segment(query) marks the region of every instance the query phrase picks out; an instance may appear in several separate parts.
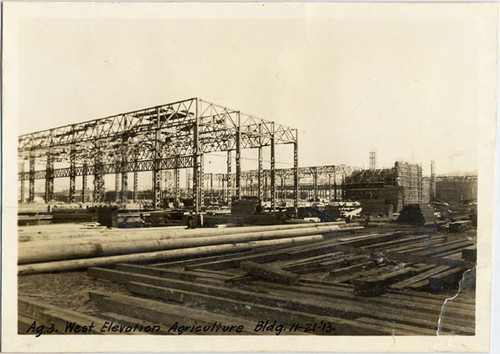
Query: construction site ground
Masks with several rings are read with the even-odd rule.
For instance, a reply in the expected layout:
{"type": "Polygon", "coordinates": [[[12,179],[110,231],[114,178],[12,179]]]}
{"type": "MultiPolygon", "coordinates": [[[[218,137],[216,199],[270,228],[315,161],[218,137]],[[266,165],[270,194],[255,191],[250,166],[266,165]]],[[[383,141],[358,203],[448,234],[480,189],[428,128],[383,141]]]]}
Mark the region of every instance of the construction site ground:
{"type": "Polygon", "coordinates": [[[285,254],[283,250],[272,247],[214,257],[190,258],[135,266],[127,264],[51,273],[18,275],[18,286],[20,323],[19,333],[24,333],[31,320],[72,319],[58,314],[59,310],[90,316],[89,319],[159,324],[163,330],[159,334],[181,334],[167,330],[173,325],[164,318],[169,310],[173,311],[172,319],[177,318],[184,322],[209,323],[232,317],[237,323],[244,323],[247,330],[241,334],[273,334],[256,331],[253,324],[258,324],[261,319],[271,323],[276,320],[290,330],[279,334],[361,334],[432,335],[439,331],[443,333],[473,335],[475,326],[475,280],[470,280],[458,291],[458,281],[468,269],[453,275],[454,281],[448,281],[449,276],[443,276],[443,287],[433,292],[428,286],[429,278],[463,266],[462,251],[475,245],[475,229],[453,234],[428,228],[404,225],[383,221],[374,221],[364,228],[347,232],[328,240],[307,243],[286,248],[286,257],[265,255],[270,253],[285,254]],[[294,323],[321,323],[336,323],[336,331],[329,331],[324,326],[309,333],[303,329],[292,331],[294,323]],[[250,269],[244,260],[254,261],[259,265],[270,266],[271,274],[259,276],[250,269]],[[382,259],[387,250],[392,258],[391,244],[407,248],[403,256],[411,258],[382,259]],[[165,312],[147,313],[148,306],[154,308],[165,306],[165,312]],[[424,264],[418,254],[442,264],[424,264]],[[250,313],[242,307],[247,299],[253,309],[250,313]],[[430,240],[428,246],[421,246],[423,240],[430,240]],[[280,297],[286,299],[285,304],[278,301],[280,297]],[[411,288],[417,284],[426,283],[422,286],[411,288]],[[359,243],[365,239],[374,241],[359,243]]]}

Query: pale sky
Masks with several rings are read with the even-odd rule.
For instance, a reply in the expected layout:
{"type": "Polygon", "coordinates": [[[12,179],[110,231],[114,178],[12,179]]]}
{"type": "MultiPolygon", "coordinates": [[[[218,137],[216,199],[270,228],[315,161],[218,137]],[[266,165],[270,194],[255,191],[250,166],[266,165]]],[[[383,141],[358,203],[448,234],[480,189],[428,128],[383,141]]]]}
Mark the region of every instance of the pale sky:
{"type": "MultiPolygon", "coordinates": [[[[479,76],[478,65],[483,54],[479,49],[481,12],[468,11],[464,3],[453,11],[445,7],[420,8],[396,12],[343,10],[342,15],[311,19],[227,18],[212,19],[126,18],[23,19],[19,27],[19,134],[27,133],[193,97],[198,97],[266,119],[299,129],[299,162],[300,166],[340,164],[368,167],[368,153],[371,148],[377,151],[378,167],[391,167],[397,159],[423,164],[424,174],[429,173],[430,159],[436,160],[437,173],[477,170],[478,87],[485,78],[479,76]]],[[[289,166],[293,162],[291,150],[278,154],[279,167],[289,166]]],[[[252,160],[243,163],[243,169],[257,168],[252,160]]],[[[245,152],[244,156],[253,157],[255,152],[245,152]]],[[[214,156],[213,161],[225,160],[214,156]]],[[[336,8],[327,8],[334,14],[336,8]]]]}

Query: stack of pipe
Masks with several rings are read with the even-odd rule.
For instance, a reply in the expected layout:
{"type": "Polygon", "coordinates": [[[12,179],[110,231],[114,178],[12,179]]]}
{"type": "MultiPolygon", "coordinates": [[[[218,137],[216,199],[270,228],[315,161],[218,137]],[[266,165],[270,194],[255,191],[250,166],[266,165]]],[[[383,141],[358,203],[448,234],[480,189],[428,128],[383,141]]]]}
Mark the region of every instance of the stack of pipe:
{"type": "Polygon", "coordinates": [[[335,223],[258,226],[233,228],[188,230],[176,228],[112,230],[106,229],[77,229],[70,232],[61,230],[48,234],[30,233],[28,226],[21,232],[24,242],[19,242],[18,265],[18,274],[27,274],[79,269],[95,266],[112,265],[121,262],[134,263],[146,263],[186,257],[196,257],[248,250],[265,247],[306,243],[324,239],[326,235],[338,232],[362,228],[356,224],[335,223]]]}

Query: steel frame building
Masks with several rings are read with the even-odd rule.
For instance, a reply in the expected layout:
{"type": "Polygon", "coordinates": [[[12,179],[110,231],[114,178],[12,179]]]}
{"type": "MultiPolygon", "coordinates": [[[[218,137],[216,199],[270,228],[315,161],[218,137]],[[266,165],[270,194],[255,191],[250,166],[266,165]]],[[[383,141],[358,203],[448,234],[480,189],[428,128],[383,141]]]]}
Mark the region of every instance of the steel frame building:
{"type": "MultiPolygon", "coordinates": [[[[339,187],[339,178],[342,185],[345,177],[360,169],[361,168],[344,165],[323,165],[321,166],[298,167],[299,191],[306,189],[312,191],[312,196],[316,201],[320,196],[321,192],[326,192],[320,197],[337,200],[343,198],[343,188],[342,193],[339,187]]],[[[277,192],[282,192],[282,194],[293,189],[295,185],[290,185],[290,180],[294,178],[294,168],[282,168],[275,170],[275,177],[280,183],[274,187],[277,192]]],[[[259,188],[254,188],[256,183],[258,187],[259,174],[258,170],[251,170],[247,171],[242,171],[241,175],[242,185],[242,195],[254,195],[253,191],[259,188]]],[[[208,181],[212,186],[214,178],[218,183],[222,183],[222,189],[226,191],[228,177],[235,179],[234,175],[215,173],[217,174],[207,174],[208,181]]],[[[261,176],[264,180],[264,191],[263,195],[266,196],[267,186],[271,184],[271,170],[263,170],[261,176]]]]}
{"type": "MultiPolygon", "coordinates": [[[[294,182],[293,186],[294,204],[298,206],[298,131],[294,129],[197,98],[191,98],[185,100],[108,117],[64,126],[19,136],[18,141],[18,156],[22,166],[29,160],[29,171],[20,170],[19,175],[21,186],[21,201],[25,198],[25,181],[29,181],[28,201],[34,202],[35,179],[45,179],[45,200],[50,201],[54,195],[54,178],[69,178],[69,202],[75,202],[76,176],[82,176],[82,201],[84,201],[88,175],[94,175],[94,202],[101,203],[104,198],[104,174],[116,174],[116,191],[122,182],[118,200],[122,204],[127,204],[128,172],[134,172],[133,200],[136,196],[138,181],[137,173],[143,171],[153,171],[153,207],[159,209],[161,190],[161,170],[174,170],[175,196],[179,198],[179,169],[192,168],[193,194],[195,212],[199,212],[203,202],[204,164],[204,154],[214,152],[227,152],[227,174],[232,174],[232,153],[235,152],[235,198],[241,198],[241,149],[258,149],[258,167],[255,173],[259,184],[259,197],[262,201],[263,187],[263,147],[270,147],[270,163],[271,203],[274,210],[275,203],[275,183],[277,170],[275,166],[275,144],[293,144],[293,167],[291,171],[294,182]],[[68,168],[54,168],[54,162],[69,162],[68,168]],[[45,163],[45,170],[35,170],[35,161],[45,163]]],[[[232,178],[227,178],[227,183],[231,184],[232,178]]]]}

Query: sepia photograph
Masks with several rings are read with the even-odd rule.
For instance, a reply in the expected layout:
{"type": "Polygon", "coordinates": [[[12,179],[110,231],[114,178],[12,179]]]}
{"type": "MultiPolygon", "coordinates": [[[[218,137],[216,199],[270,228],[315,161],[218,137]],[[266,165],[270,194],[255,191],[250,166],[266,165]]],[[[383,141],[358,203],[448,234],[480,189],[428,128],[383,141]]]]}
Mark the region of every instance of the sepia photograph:
{"type": "Polygon", "coordinates": [[[106,3],[3,2],[2,342],[6,352],[103,351],[296,351],[315,352],[380,351],[489,351],[496,111],[498,4],[494,3],[106,3]]]}

